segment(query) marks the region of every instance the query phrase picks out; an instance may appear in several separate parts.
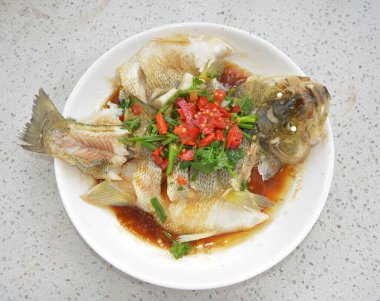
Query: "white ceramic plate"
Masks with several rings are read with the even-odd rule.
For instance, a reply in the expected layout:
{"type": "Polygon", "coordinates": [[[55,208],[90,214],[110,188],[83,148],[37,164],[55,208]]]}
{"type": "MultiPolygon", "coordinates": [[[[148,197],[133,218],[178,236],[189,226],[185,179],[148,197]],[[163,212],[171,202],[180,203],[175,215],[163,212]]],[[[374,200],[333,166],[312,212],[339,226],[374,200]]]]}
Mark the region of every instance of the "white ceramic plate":
{"type": "MultiPolygon", "coordinates": [[[[293,251],[309,232],[316,221],[325,203],[331,183],[334,159],[333,140],[330,126],[327,121],[326,128],[327,136],[325,140],[313,148],[304,166],[302,184],[295,198],[288,198],[285,203],[276,213],[272,221],[250,239],[236,246],[209,254],[199,254],[185,257],[179,260],[174,260],[168,251],[154,247],[142,241],[120,227],[115,217],[108,211],[91,205],[78,198],[90,188],[91,180],[76,169],[59,160],[55,160],[55,169],[58,188],[65,208],[72,222],[80,234],[90,247],[108,262],[122,271],[139,279],[162,286],[183,289],[205,289],[225,286],[245,280],[257,275],[273,266],[293,251]]],[[[303,74],[299,67],[282,52],[267,42],[242,30],[216,24],[200,23],[185,23],[160,27],[138,34],[122,42],[101,56],[85,73],[75,87],[66,104],[63,115],[79,119],[88,117],[99,103],[105,99],[113,90],[109,79],[114,77],[116,68],[124,62],[152,38],[174,35],[180,33],[197,35],[202,34],[218,37],[230,43],[239,54],[232,59],[254,73],[272,75],[303,74]]]]}

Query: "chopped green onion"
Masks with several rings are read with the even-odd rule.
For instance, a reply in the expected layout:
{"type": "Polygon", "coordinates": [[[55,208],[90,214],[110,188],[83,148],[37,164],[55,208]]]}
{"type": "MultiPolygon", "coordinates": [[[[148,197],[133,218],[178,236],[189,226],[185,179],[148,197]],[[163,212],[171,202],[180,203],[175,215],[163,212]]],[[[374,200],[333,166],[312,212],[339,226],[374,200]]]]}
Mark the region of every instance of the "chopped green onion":
{"type": "Polygon", "coordinates": [[[178,137],[176,135],[169,133],[165,136],[167,136],[167,140],[166,138],[162,143],[162,145],[166,145],[170,143],[174,142],[178,140],[178,137]]]}
{"type": "Polygon", "coordinates": [[[242,131],[245,138],[252,140],[252,135],[249,134],[244,131],[242,131]]]}
{"type": "Polygon", "coordinates": [[[166,222],[167,216],[165,212],[157,198],[156,199],[155,197],[150,200],[151,204],[153,207],[157,215],[162,223],[166,222]]]}
{"type": "Polygon", "coordinates": [[[163,231],[164,235],[172,242],[172,247],[171,245],[170,251],[176,260],[182,257],[190,252],[192,248],[190,244],[187,242],[180,243],[173,238],[171,234],[166,231],[163,231]]]}
{"type": "Polygon", "coordinates": [[[140,127],[141,123],[141,118],[137,117],[129,119],[128,119],[124,121],[124,125],[123,128],[126,128],[129,132],[133,132],[140,127]]]}
{"type": "Polygon", "coordinates": [[[120,139],[120,141],[125,142],[155,142],[164,140],[168,137],[165,135],[152,135],[148,136],[142,136],[128,137],[120,139]]]}
{"type": "Polygon", "coordinates": [[[240,106],[242,115],[246,115],[250,113],[253,107],[254,103],[254,101],[247,95],[246,95],[242,97],[239,104],[240,106]]]}
{"type": "Polygon", "coordinates": [[[227,167],[226,168],[228,172],[231,176],[231,177],[236,178],[237,175],[236,174],[231,168],[227,167]]]}
{"type": "Polygon", "coordinates": [[[157,147],[153,144],[149,142],[145,141],[144,142],[143,140],[142,145],[148,148],[149,150],[154,151],[157,147]]]}
{"type": "Polygon", "coordinates": [[[170,175],[172,173],[175,159],[177,154],[177,148],[175,144],[171,144],[169,145],[168,162],[168,166],[166,171],[166,175],[170,175]]]}
{"type": "Polygon", "coordinates": [[[246,129],[254,129],[254,125],[252,124],[243,123],[239,123],[238,126],[239,128],[246,129]]]}
{"type": "Polygon", "coordinates": [[[243,116],[238,119],[240,125],[241,122],[242,123],[253,123],[257,121],[257,115],[246,115],[248,116],[243,116]]]}

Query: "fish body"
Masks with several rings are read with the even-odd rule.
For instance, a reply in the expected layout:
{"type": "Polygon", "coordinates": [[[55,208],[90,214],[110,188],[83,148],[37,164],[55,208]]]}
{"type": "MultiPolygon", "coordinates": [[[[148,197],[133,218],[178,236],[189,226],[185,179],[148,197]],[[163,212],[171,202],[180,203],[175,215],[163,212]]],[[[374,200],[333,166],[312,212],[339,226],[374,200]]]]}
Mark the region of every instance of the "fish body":
{"type": "MultiPolygon", "coordinates": [[[[191,187],[188,187],[188,191],[193,191],[192,197],[188,198],[186,192],[181,191],[187,198],[170,198],[170,189],[166,195],[166,187],[163,183],[164,177],[162,170],[152,161],[151,156],[147,154],[138,159],[133,171],[131,177],[117,182],[126,182],[116,187],[113,182],[106,181],[99,184],[81,198],[97,205],[104,203],[104,205],[125,205],[136,206],[155,217],[156,221],[161,224],[167,230],[173,233],[195,237],[205,237],[224,233],[240,231],[250,229],[268,219],[268,215],[261,211],[262,198],[255,195],[247,191],[241,193],[250,196],[249,200],[242,198],[240,194],[235,196],[233,192],[226,191],[229,198],[224,198],[222,191],[218,191],[221,187],[217,179],[217,173],[206,175],[201,173],[196,181],[191,183],[191,187]],[[151,202],[151,198],[156,198],[166,214],[167,220],[163,222],[159,219],[151,202]],[[258,197],[258,204],[254,201],[258,197]],[[129,187],[132,182],[133,188],[129,187]]],[[[265,205],[269,207],[271,205],[269,199],[265,205]]]]}
{"type": "Polygon", "coordinates": [[[120,128],[120,126],[106,125],[89,125],[76,122],[71,119],[65,119],[57,110],[45,92],[41,89],[34,102],[33,113],[32,119],[25,127],[24,131],[21,133],[20,138],[25,144],[21,145],[24,149],[35,152],[44,153],[63,160],[74,166],[78,167],[81,171],[98,179],[103,179],[108,177],[115,178],[119,177],[113,172],[125,163],[128,152],[119,139],[125,136],[128,132],[120,128]]]}
{"type": "Polygon", "coordinates": [[[185,35],[178,35],[173,37],[156,39],[148,43],[126,63],[119,67],[119,73],[122,85],[127,93],[132,95],[145,102],[152,100],[162,94],[179,85],[185,73],[195,75],[203,70],[207,65],[223,58],[228,55],[232,54],[232,48],[225,42],[219,39],[202,36],[198,37],[192,37],[185,35]]]}

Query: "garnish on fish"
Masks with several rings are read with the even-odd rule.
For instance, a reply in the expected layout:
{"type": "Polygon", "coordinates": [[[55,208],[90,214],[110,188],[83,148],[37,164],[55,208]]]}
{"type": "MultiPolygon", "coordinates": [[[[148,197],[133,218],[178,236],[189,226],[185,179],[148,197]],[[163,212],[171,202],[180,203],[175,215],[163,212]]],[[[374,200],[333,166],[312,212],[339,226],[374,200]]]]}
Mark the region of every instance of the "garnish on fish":
{"type": "Polygon", "coordinates": [[[232,53],[232,48],[223,41],[215,38],[180,35],[151,41],[119,68],[121,90],[118,97],[109,102],[95,118],[91,119],[94,124],[86,124],[63,118],[42,89],[35,100],[32,119],[20,136],[24,148],[31,151],[45,153],[64,160],[97,179],[103,180],[81,197],[87,202],[100,206],[134,206],[153,216],[156,222],[164,228],[163,233],[173,244],[170,250],[176,259],[190,252],[191,241],[220,234],[251,229],[270,217],[263,209],[273,206],[273,202],[264,196],[255,194],[247,189],[252,169],[257,167],[264,180],[271,178],[287,164],[297,164],[305,159],[312,145],[318,142],[322,134],[322,128],[328,114],[330,97],[325,87],[305,77],[292,76],[284,77],[263,77],[255,75],[248,76],[248,70],[235,75],[229,64],[227,75],[223,77],[224,57],[232,53]],[[230,76],[233,80],[229,85],[227,80],[230,76]]]}

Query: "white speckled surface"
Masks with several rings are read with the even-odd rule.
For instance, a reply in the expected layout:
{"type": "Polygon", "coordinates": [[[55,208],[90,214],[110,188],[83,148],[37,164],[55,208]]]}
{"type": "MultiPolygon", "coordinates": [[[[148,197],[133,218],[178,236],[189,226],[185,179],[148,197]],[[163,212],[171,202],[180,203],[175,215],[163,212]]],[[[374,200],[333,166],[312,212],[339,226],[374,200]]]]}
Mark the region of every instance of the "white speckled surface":
{"type": "Polygon", "coordinates": [[[92,1],[85,5],[80,1],[67,2],[41,1],[4,1],[0,1],[0,80],[1,84],[0,121],[1,134],[0,145],[1,178],[0,229],[0,300],[206,300],[210,299],[237,300],[380,300],[380,172],[379,167],[380,145],[378,81],[380,77],[380,1],[291,1],[282,7],[281,1],[233,1],[235,7],[230,7],[230,1],[158,1],[147,4],[137,4],[133,1],[92,1]],[[124,275],[97,256],[78,235],[65,213],[56,188],[51,159],[23,151],[17,144],[16,133],[29,118],[33,96],[42,85],[61,110],[75,84],[86,69],[104,52],[125,38],[154,26],[183,21],[209,21],[234,26],[256,34],[274,44],[286,53],[311,77],[326,84],[333,98],[330,118],[334,132],[336,152],[336,162],[333,182],[328,201],[318,222],[303,243],[282,262],[258,277],[236,285],[220,289],[203,291],[181,291],[157,287],[124,275]]]}

